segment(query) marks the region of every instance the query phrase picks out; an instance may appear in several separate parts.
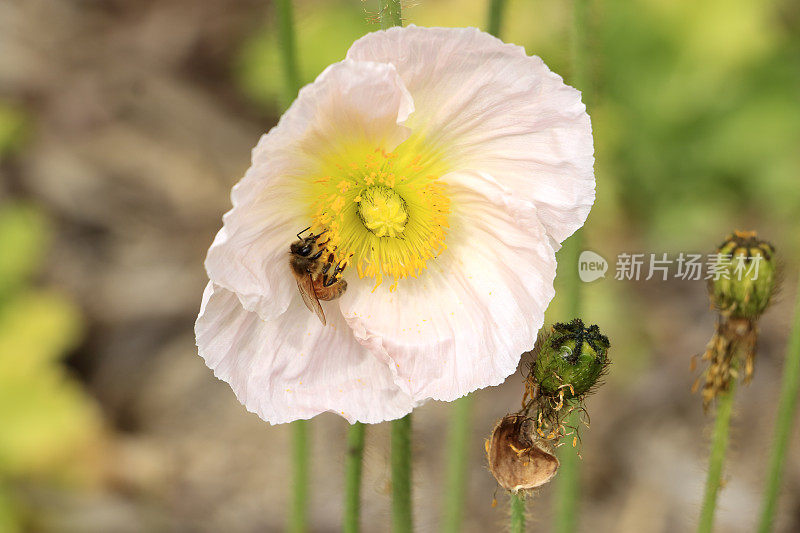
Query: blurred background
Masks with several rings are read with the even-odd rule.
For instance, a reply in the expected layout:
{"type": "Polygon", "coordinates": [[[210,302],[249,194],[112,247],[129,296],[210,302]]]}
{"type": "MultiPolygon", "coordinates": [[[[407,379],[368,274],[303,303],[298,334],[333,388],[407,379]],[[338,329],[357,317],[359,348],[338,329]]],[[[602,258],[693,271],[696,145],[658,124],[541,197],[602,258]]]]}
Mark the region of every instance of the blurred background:
{"type": "MultiPolygon", "coordinates": [[[[195,352],[193,326],[205,281],[203,257],[230,205],[229,190],[248,167],[251,147],[277,120],[285,104],[271,0],[1,0],[0,5],[0,532],[281,532],[289,496],[289,427],[271,427],[241,407],[226,384],[216,380],[195,352]]],[[[598,197],[585,229],[586,246],[610,260],[609,276],[585,286],[587,322],[597,323],[611,339],[613,366],[605,386],[588,400],[593,426],[583,431],[581,531],[645,533],[693,530],[700,507],[711,423],[691,389],[690,357],[703,351],[715,324],[702,281],[614,281],[614,261],[619,253],[709,253],[733,229],[754,229],[777,246],[784,265],[783,293],[764,317],[755,379],[738,394],[731,451],[716,525],[719,532],[752,532],[760,504],[800,255],[800,4],[794,0],[593,0],[589,27],[590,80],[584,89],[595,131],[598,197]]],[[[358,0],[296,0],[301,77],[308,83],[328,64],[340,60],[353,39],[377,28],[366,20],[374,6],[358,0]]],[[[507,505],[491,506],[496,484],[484,466],[483,443],[496,418],[518,408],[522,390],[519,372],[502,386],[475,393],[466,532],[502,531],[507,520],[507,505]]],[[[442,445],[451,406],[433,401],[415,411],[415,513],[419,531],[436,531],[440,522],[447,450],[442,445]]],[[[503,39],[523,45],[570,81],[570,2],[509,0],[503,39]]],[[[312,530],[338,531],[347,423],[326,413],[312,422],[312,530]]],[[[368,427],[363,498],[365,531],[387,531],[390,506],[388,424],[368,427]]],[[[487,4],[482,0],[420,0],[405,10],[406,21],[422,25],[486,27],[487,4]]],[[[796,424],[780,505],[778,532],[800,532],[800,424],[796,424]]],[[[531,530],[550,530],[552,487],[545,487],[529,506],[531,530]]],[[[551,321],[562,319],[557,301],[548,312],[551,321]]]]}

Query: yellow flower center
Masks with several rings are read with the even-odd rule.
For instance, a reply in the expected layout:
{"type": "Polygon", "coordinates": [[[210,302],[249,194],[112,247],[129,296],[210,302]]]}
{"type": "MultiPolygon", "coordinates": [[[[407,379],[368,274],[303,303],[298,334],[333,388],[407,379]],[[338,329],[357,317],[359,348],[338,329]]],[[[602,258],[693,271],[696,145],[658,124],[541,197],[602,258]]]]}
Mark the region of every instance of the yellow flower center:
{"type": "Polygon", "coordinates": [[[366,188],[360,195],[361,199],[358,203],[358,213],[365,227],[378,237],[390,237],[395,238],[402,234],[408,218],[404,200],[394,189],[380,185],[366,188]]]}
{"type": "Polygon", "coordinates": [[[450,203],[444,184],[437,179],[444,171],[434,158],[415,155],[402,144],[394,154],[378,149],[350,149],[327,159],[323,169],[324,175],[312,179],[309,185],[308,196],[314,233],[326,231],[325,240],[330,239],[328,247],[334,251],[336,259],[354,265],[359,277],[375,277],[377,287],[385,277],[393,278],[393,289],[400,279],[416,275],[426,268],[427,261],[434,258],[445,249],[450,203]]]}

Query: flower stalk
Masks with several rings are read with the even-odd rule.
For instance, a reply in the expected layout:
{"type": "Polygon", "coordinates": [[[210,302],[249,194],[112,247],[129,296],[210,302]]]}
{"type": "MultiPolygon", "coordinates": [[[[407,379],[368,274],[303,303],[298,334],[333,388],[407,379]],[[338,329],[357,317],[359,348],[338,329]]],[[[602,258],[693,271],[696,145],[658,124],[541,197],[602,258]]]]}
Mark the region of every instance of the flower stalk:
{"type": "MultiPolygon", "coordinates": [[[[289,522],[289,530],[293,533],[303,533],[308,530],[307,509],[307,503],[309,495],[309,469],[308,422],[304,420],[298,420],[292,423],[292,453],[293,475],[293,492],[289,522]]],[[[275,5],[276,12],[279,47],[285,84],[284,95],[284,107],[288,107],[300,90],[300,80],[296,48],[296,37],[295,33],[292,0],[276,0],[275,5]]]]}
{"type": "Polygon", "coordinates": [[[342,532],[347,533],[357,533],[360,529],[360,499],[363,462],[363,454],[365,439],[365,425],[357,421],[348,429],[347,452],[345,464],[345,496],[342,532]]]}
{"type": "Polygon", "coordinates": [[[797,405],[798,393],[800,389],[800,284],[799,282],[797,300],[792,329],[788,346],[775,430],[775,436],[773,441],[763,505],[758,529],[759,533],[770,533],[773,529],[774,519],[777,508],[778,498],[787,450],[791,436],[797,405]]]}
{"type": "Polygon", "coordinates": [[[490,0],[489,7],[487,31],[496,37],[500,37],[501,28],[507,0],[490,0]]]}
{"type": "Polygon", "coordinates": [[[461,529],[463,518],[463,510],[467,483],[469,460],[469,439],[471,424],[473,397],[469,395],[454,402],[451,408],[452,415],[448,443],[448,466],[445,497],[445,507],[442,531],[446,533],[458,533],[461,529]]]}
{"type": "MultiPolygon", "coordinates": [[[[580,467],[579,458],[575,450],[570,446],[564,446],[559,450],[558,458],[560,462],[560,472],[555,484],[555,532],[560,533],[573,533],[577,529],[578,506],[580,495],[580,467]]],[[[581,283],[577,275],[577,266],[582,244],[582,234],[579,230],[566,241],[560,253],[560,263],[569,269],[562,277],[563,283],[559,294],[564,304],[565,313],[569,316],[580,316],[581,304],[581,283]]],[[[579,427],[581,423],[579,411],[574,411],[565,416],[565,425],[569,427],[579,427]]]]}
{"type": "Polygon", "coordinates": [[[392,498],[392,533],[410,533],[413,529],[413,524],[411,498],[411,470],[412,464],[411,441],[411,414],[392,422],[391,443],[392,498]]]}
{"type": "Polygon", "coordinates": [[[729,438],[731,416],[737,381],[733,380],[728,389],[717,397],[717,410],[710,454],[708,472],[698,528],[698,533],[711,533],[718,495],[722,482],[722,474],[729,438]]]}
{"type": "Polygon", "coordinates": [[[510,496],[511,518],[511,533],[525,533],[525,502],[521,495],[512,493],[510,496]]]}
{"type": "MultiPolygon", "coordinates": [[[[579,458],[573,449],[566,445],[558,455],[560,462],[560,474],[556,483],[555,526],[556,533],[573,533],[577,528],[578,509],[580,494],[580,467],[579,458]]],[[[588,13],[588,0],[573,0],[571,43],[572,83],[583,92],[583,99],[586,104],[587,74],[587,47],[586,40],[588,13]]],[[[565,313],[569,316],[581,316],[581,283],[578,277],[576,268],[583,243],[582,232],[578,231],[565,242],[561,254],[561,259],[569,270],[560,293],[564,303],[565,313]]],[[[577,428],[580,423],[580,414],[576,411],[566,416],[566,425],[577,428]]]]}
{"type": "Polygon", "coordinates": [[[309,494],[309,461],[308,422],[304,420],[299,420],[291,423],[293,444],[292,449],[293,479],[293,494],[290,514],[289,529],[290,533],[303,533],[308,531],[307,509],[309,494]]]}
{"type": "Polygon", "coordinates": [[[381,29],[387,29],[394,26],[403,26],[401,0],[380,0],[380,9],[379,14],[381,29]]]}
{"type": "Polygon", "coordinates": [[[276,0],[275,4],[280,55],[285,84],[284,107],[288,106],[294,99],[299,91],[301,84],[297,56],[296,35],[295,31],[292,0],[276,0]]]}

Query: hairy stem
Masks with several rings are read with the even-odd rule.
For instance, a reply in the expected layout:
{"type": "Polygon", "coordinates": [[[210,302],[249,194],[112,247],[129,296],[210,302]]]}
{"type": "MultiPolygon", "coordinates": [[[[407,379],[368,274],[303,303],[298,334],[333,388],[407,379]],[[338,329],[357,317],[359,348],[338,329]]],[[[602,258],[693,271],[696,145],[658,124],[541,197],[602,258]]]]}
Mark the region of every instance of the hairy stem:
{"type": "Polygon", "coordinates": [[[463,510],[467,483],[469,462],[469,439],[471,426],[472,406],[473,401],[472,396],[468,395],[454,402],[451,408],[452,415],[447,447],[448,456],[447,477],[445,488],[445,507],[442,531],[446,533],[456,533],[460,531],[463,520],[463,510]]]}
{"type": "MultiPolygon", "coordinates": [[[[560,463],[559,472],[555,482],[555,532],[560,533],[573,533],[577,528],[580,491],[580,464],[577,452],[571,445],[564,445],[559,450],[558,456],[560,463]]],[[[581,316],[581,292],[580,281],[577,275],[577,268],[582,242],[582,235],[580,231],[567,240],[559,253],[559,263],[562,269],[562,284],[559,295],[563,302],[565,316],[570,319],[581,316]]],[[[577,409],[567,417],[564,423],[570,427],[578,427],[582,423],[577,409]]]]}
{"type": "Polygon", "coordinates": [[[285,84],[284,95],[284,106],[287,107],[296,97],[301,85],[297,57],[296,37],[294,25],[293,9],[292,0],[275,0],[275,4],[280,55],[285,84]]]}
{"type": "MultiPolygon", "coordinates": [[[[557,533],[573,533],[577,528],[580,492],[580,465],[576,450],[569,446],[563,446],[559,455],[560,463],[559,474],[556,481],[556,498],[555,529],[557,533]]],[[[583,244],[582,232],[578,231],[565,242],[559,257],[562,266],[563,283],[560,294],[564,304],[564,311],[569,319],[581,316],[581,284],[577,271],[579,258],[583,244]]],[[[585,103],[587,84],[587,40],[588,0],[573,0],[571,42],[572,83],[582,92],[585,103]]],[[[577,410],[564,421],[569,426],[578,427],[581,422],[577,410]]]]}
{"type": "Polygon", "coordinates": [[[357,421],[349,428],[347,442],[347,452],[345,464],[345,492],[344,511],[342,531],[346,533],[357,533],[360,529],[360,500],[364,445],[365,441],[365,425],[357,421]]]}
{"type": "Polygon", "coordinates": [[[411,498],[412,457],[411,450],[411,413],[398,420],[392,422],[391,447],[392,493],[392,533],[410,533],[413,529],[411,498]]]}
{"type": "Polygon", "coordinates": [[[488,16],[488,32],[496,37],[500,37],[502,22],[507,0],[490,0],[488,16]]]}
{"type": "Polygon", "coordinates": [[[382,29],[386,29],[395,26],[403,26],[401,0],[380,0],[380,24],[382,29]]]}
{"type": "Polygon", "coordinates": [[[698,533],[711,533],[712,529],[717,500],[722,481],[723,467],[728,445],[733,403],[736,387],[736,379],[730,382],[729,389],[717,397],[716,418],[712,439],[708,471],[698,527],[698,533]]]}
{"type": "Polygon", "coordinates": [[[511,494],[510,498],[511,516],[511,533],[524,533],[525,529],[525,501],[517,494],[511,494]]]}
{"type": "Polygon", "coordinates": [[[775,429],[775,434],[770,457],[768,475],[761,516],[758,529],[759,533],[767,533],[772,532],[787,449],[790,441],[797,405],[798,393],[800,389],[800,283],[798,287],[797,301],[792,328],[788,345],[775,429]]]}
{"type": "MultiPolygon", "coordinates": [[[[293,533],[303,533],[308,530],[307,511],[307,506],[309,494],[309,482],[308,478],[309,466],[308,422],[304,420],[299,420],[292,423],[293,493],[290,512],[289,525],[289,531],[293,533]]],[[[300,86],[296,48],[296,41],[291,0],[276,0],[275,4],[279,46],[284,79],[284,107],[288,107],[296,96],[300,86]]]]}
{"type": "Polygon", "coordinates": [[[290,514],[289,531],[293,533],[305,533],[308,529],[307,511],[309,494],[309,482],[308,478],[309,468],[308,421],[299,420],[291,423],[293,444],[292,450],[293,472],[293,494],[290,514]]]}

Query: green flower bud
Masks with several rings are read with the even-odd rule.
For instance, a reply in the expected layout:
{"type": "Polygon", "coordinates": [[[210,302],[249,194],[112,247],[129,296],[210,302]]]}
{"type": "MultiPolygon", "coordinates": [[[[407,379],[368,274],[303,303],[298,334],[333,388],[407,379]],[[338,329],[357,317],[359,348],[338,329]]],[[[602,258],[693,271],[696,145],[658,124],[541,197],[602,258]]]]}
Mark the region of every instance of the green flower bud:
{"type": "Polygon", "coordinates": [[[769,304],[776,287],[776,265],[774,249],[771,244],[758,239],[755,232],[737,232],[729,236],[718,249],[713,272],[708,273],[714,277],[709,280],[709,293],[713,305],[726,317],[756,319],[765,311],[769,304]]]}
{"type": "Polygon", "coordinates": [[[553,326],[551,334],[540,341],[538,354],[532,368],[531,377],[538,386],[539,393],[553,397],[563,395],[564,399],[580,398],[589,392],[603,374],[609,363],[607,353],[610,346],[608,338],[600,333],[598,326],[594,325],[586,328],[579,318],[567,324],[560,323],[553,326]]]}

